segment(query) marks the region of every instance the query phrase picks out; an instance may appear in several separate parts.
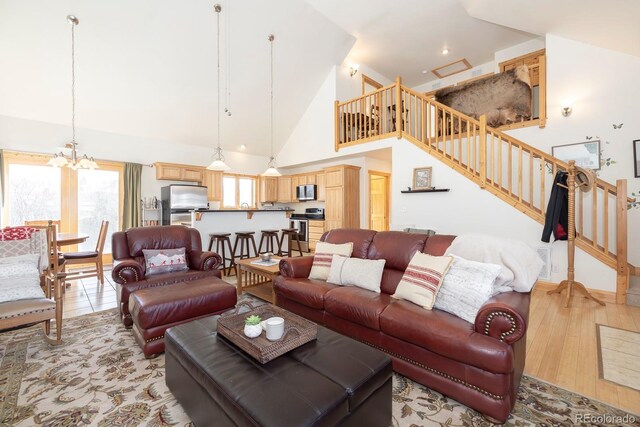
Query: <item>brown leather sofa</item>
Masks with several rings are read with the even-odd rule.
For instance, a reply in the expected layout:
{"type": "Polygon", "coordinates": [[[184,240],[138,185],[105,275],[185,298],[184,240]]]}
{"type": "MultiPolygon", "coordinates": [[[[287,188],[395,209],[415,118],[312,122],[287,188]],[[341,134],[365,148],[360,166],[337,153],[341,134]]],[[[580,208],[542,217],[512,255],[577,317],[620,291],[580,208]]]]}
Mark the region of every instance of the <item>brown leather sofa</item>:
{"type": "Polygon", "coordinates": [[[222,277],[218,268],[223,260],[217,253],[202,251],[201,235],[197,230],[183,226],[171,226],[160,226],[131,228],[126,231],[113,233],[112,240],[113,267],[111,276],[117,285],[117,298],[122,320],[125,326],[129,327],[133,324],[129,310],[129,297],[131,293],[139,289],[169,285],[209,277],[222,277]],[[182,247],[186,248],[187,260],[189,270],[155,275],[145,278],[145,265],[143,249],[170,249],[182,247]]]}
{"type": "Polygon", "coordinates": [[[274,282],[277,305],[386,352],[392,357],[394,370],[430,388],[440,392],[480,412],[493,421],[505,422],[514,404],[525,363],[526,335],[530,298],[530,294],[512,292],[497,295],[485,303],[472,324],[446,312],[435,309],[429,311],[407,301],[397,300],[391,297],[413,255],[418,251],[436,256],[443,255],[455,236],[439,235],[430,236],[400,232],[379,232],[368,230],[338,229],[323,234],[321,241],[338,243],[354,242],[353,257],[386,260],[380,294],[356,287],[339,287],[320,280],[307,279],[314,257],[286,258],[280,261],[280,275],[274,282]]]}

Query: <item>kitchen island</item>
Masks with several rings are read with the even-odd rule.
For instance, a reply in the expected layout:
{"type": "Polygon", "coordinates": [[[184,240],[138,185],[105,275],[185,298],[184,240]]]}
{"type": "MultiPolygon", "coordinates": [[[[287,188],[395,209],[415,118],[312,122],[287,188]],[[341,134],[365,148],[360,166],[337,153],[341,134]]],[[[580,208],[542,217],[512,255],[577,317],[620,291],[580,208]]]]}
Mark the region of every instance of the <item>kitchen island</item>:
{"type": "MultiPolygon", "coordinates": [[[[235,233],[243,231],[251,231],[255,232],[256,247],[260,241],[261,231],[269,229],[276,230],[280,230],[284,228],[289,228],[289,219],[294,209],[288,209],[271,210],[265,209],[230,209],[228,210],[201,210],[191,212],[191,226],[199,231],[202,239],[202,246],[206,250],[209,244],[210,233],[219,233],[223,232],[231,234],[231,243],[234,244],[235,240],[235,233]]],[[[285,250],[287,248],[286,239],[283,245],[285,250]]]]}

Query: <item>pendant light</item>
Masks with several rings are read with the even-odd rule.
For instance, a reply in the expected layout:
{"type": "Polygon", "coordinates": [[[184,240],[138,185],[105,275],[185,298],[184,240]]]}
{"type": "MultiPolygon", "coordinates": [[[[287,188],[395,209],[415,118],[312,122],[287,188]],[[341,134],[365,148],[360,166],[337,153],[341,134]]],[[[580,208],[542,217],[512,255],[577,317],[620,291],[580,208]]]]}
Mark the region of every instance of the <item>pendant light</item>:
{"type": "Polygon", "coordinates": [[[270,43],[271,56],[270,69],[270,141],[271,153],[268,165],[268,169],[263,173],[263,176],[267,176],[276,177],[281,176],[281,173],[277,170],[275,162],[275,157],[273,151],[274,129],[273,122],[274,124],[273,89],[273,84],[274,80],[273,75],[273,42],[275,38],[273,34],[271,34],[267,37],[270,43]]]}
{"type": "Polygon", "coordinates": [[[217,146],[214,150],[214,160],[207,168],[208,170],[219,171],[227,171],[231,168],[224,162],[224,158],[220,144],[220,13],[222,9],[221,4],[215,4],[214,9],[217,14],[217,146]]]}
{"type": "Polygon", "coordinates": [[[71,87],[72,109],[72,119],[71,123],[72,131],[72,139],[70,143],[65,144],[65,148],[71,149],[71,154],[68,159],[61,151],[48,161],[48,165],[59,167],[67,166],[74,170],[81,169],[95,169],[99,168],[93,157],[89,158],[86,154],[78,161],[77,144],[75,140],[75,59],[75,27],[79,22],[78,17],[69,14],[66,18],[71,25],[71,49],[72,83],[71,87]]]}

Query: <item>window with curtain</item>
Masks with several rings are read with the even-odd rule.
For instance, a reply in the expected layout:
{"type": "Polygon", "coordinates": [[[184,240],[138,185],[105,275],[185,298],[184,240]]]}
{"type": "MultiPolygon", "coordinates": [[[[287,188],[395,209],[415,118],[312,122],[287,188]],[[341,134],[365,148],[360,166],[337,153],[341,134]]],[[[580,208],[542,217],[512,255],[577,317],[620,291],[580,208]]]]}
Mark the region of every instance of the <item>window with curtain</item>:
{"type": "Polygon", "coordinates": [[[250,208],[254,208],[258,205],[256,204],[257,196],[257,181],[256,176],[231,174],[223,174],[223,195],[223,208],[228,209],[240,209],[244,203],[250,208]]]}

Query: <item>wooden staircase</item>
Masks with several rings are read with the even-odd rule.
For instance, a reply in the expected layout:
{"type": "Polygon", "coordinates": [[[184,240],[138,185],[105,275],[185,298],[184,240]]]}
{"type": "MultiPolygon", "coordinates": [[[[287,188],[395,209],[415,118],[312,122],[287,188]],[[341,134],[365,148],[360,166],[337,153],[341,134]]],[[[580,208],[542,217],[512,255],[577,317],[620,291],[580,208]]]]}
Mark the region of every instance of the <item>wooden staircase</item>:
{"type": "MultiPolygon", "coordinates": [[[[499,198],[540,223],[544,223],[548,199],[556,172],[568,169],[566,163],[542,151],[487,125],[485,115],[475,120],[401,84],[401,78],[394,83],[345,102],[335,101],[335,150],[390,137],[403,138],[440,160],[499,198]]],[[[630,274],[639,275],[640,270],[627,262],[627,204],[635,200],[627,197],[627,180],[617,180],[615,186],[598,178],[594,187],[589,193],[578,192],[576,199],[576,243],[578,247],[617,271],[616,301],[624,304],[629,284],[630,274]]]]}

